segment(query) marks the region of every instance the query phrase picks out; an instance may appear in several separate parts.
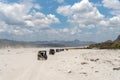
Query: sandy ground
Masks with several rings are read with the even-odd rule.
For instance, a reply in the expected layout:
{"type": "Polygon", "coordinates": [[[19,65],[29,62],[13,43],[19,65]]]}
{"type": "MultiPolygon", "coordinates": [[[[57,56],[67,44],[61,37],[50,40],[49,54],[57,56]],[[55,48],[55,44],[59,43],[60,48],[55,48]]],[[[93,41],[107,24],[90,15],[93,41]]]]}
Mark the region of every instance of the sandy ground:
{"type": "MultiPolygon", "coordinates": [[[[0,49],[0,80],[120,80],[120,50],[92,50],[94,49],[88,50],[90,49],[73,50],[65,51],[57,53],[54,55],[49,55],[47,52],[48,56],[48,60],[40,61],[37,60],[37,52],[41,49],[35,48],[23,48],[19,49],[0,49]]],[[[45,50],[49,51],[48,50],[47,47],[45,50]]]]}

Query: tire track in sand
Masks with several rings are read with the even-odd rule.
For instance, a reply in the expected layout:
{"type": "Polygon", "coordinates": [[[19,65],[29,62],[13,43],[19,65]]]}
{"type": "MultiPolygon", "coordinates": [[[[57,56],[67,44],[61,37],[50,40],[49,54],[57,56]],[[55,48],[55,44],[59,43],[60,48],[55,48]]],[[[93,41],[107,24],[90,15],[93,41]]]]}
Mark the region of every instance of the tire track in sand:
{"type": "Polygon", "coordinates": [[[38,70],[40,69],[40,65],[41,66],[45,63],[42,62],[41,64],[41,61],[37,61],[33,63],[29,66],[27,68],[23,73],[20,73],[22,74],[18,76],[17,79],[14,80],[38,80],[39,75],[38,74],[38,70]]]}

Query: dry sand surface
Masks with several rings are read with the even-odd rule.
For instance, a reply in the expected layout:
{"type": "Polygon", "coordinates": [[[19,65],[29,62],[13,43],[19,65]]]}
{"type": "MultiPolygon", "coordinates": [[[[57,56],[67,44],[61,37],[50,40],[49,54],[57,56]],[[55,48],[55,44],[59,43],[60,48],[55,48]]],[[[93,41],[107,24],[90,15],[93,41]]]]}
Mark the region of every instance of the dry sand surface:
{"type": "MultiPolygon", "coordinates": [[[[18,49],[0,49],[0,80],[120,80],[120,50],[100,50],[88,49],[70,50],[57,53],[54,55],[49,55],[47,52],[48,56],[48,60],[38,61],[37,58],[37,52],[41,49],[35,48],[22,48],[18,49]]],[[[46,49],[42,49],[48,51],[47,47],[46,49]]]]}

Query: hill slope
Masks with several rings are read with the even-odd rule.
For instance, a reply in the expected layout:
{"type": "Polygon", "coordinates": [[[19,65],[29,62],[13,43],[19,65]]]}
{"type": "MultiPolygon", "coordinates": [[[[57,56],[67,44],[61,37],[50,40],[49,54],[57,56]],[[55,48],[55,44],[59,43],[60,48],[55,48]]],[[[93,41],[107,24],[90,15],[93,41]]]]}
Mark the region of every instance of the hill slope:
{"type": "Polygon", "coordinates": [[[91,44],[88,48],[91,48],[89,49],[93,48],[106,49],[120,49],[120,35],[119,35],[116,40],[113,41],[109,40],[105,42],[95,44],[91,44]]]}
{"type": "Polygon", "coordinates": [[[115,41],[120,41],[120,35],[119,35],[115,41]]]}

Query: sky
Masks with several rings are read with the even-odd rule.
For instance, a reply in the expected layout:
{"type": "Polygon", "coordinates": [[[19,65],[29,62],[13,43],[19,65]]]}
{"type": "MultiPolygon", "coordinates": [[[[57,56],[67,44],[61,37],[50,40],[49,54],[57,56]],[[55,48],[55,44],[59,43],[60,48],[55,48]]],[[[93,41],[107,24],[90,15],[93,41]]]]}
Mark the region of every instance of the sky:
{"type": "Polygon", "coordinates": [[[77,39],[81,41],[87,41],[102,42],[108,40],[115,40],[118,35],[120,35],[120,0],[0,0],[0,39],[6,39],[24,41],[45,41],[58,40],[62,40],[69,41],[77,39]]]}

